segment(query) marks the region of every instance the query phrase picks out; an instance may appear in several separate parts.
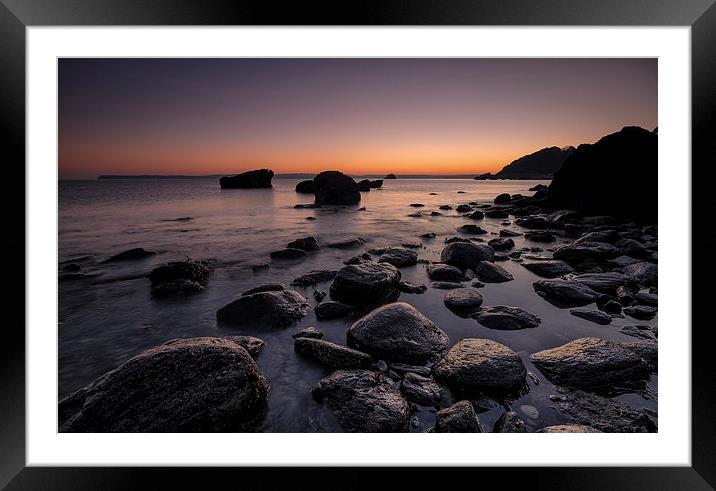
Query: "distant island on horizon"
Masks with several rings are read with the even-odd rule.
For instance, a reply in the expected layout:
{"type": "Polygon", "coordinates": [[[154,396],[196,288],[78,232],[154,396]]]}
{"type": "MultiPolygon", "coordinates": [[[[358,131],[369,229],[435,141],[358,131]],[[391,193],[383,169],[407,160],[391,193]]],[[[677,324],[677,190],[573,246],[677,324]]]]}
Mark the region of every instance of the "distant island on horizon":
{"type": "MultiPolygon", "coordinates": [[[[155,179],[159,180],[168,179],[217,179],[223,177],[236,175],[234,174],[214,174],[210,175],[100,175],[95,180],[148,180],[155,179]]],[[[444,175],[434,174],[396,174],[397,177],[403,179],[473,179],[475,174],[444,175]]],[[[291,173],[289,174],[276,174],[273,179],[311,179],[318,173],[291,173]]],[[[351,177],[358,178],[382,178],[387,174],[363,174],[365,175],[350,174],[351,177]]],[[[79,179],[61,179],[64,180],[81,180],[79,179]]]]}

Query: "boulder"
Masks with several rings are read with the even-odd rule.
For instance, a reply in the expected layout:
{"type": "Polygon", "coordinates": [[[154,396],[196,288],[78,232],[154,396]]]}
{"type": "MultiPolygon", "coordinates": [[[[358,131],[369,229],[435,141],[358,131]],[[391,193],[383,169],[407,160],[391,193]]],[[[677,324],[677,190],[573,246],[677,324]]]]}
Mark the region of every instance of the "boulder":
{"type": "Polygon", "coordinates": [[[539,430],[535,433],[600,433],[602,432],[591,427],[583,425],[571,424],[562,424],[560,425],[555,425],[546,427],[539,430]]]}
{"type": "Polygon", "coordinates": [[[383,180],[381,179],[377,179],[379,180],[371,180],[369,183],[369,187],[372,189],[376,189],[381,188],[383,184],[383,180]]]}
{"type": "Polygon", "coordinates": [[[624,273],[634,279],[634,281],[643,286],[653,286],[658,284],[658,268],[656,264],[645,262],[639,262],[627,266],[623,268],[624,273]]]}
{"type": "Polygon", "coordinates": [[[397,179],[396,175],[391,173],[385,176],[384,179],[390,180],[395,179],[397,179]]]}
{"type": "Polygon", "coordinates": [[[306,259],[307,255],[306,251],[299,249],[289,248],[270,252],[270,256],[272,259],[287,260],[297,260],[306,259]]]}
{"type": "Polygon", "coordinates": [[[430,378],[411,372],[406,372],[401,384],[401,390],[405,396],[409,401],[422,406],[445,407],[452,403],[452,397],[450,391],[430,378]]]}
{"type": "Polygon", "coordinates": [[[588,243],[595,242],[599,242],[613,244],[619,239],[619,235],[616,230],[608,229],[610,230],[593,231],[583,235],[573,242],[576,244],[588,243]]]}
{"type": "Polygon", "coordinates": [[[359,191],[364,192],[369,192],[371,188],[370,185],[370,181],[367,179],[366,179],[359,181],[357,184],[359,191]]]}
{"type": "Polygon", "coordinates": [[[576,308],[570,310],[570,314],[601,325],[606,325],[611,323],[612,317],[606,313],[595,310],[588,309],[584,308],[576,308]]]}
{"type": "Polygon", "coordinates": [[[575,306],[584,306],[596,301],[599,296],[599,294],[587,286],[579,282],[555,279],[549,280],[540,280],[533,283],[533,287],[537,294],[554,305],[561,308],[575,306]]]}
{"type": "Polygon", "coordinates": [[[300,182],[296,185],[295,190],[297,193],[306,194],[315,194],[315,189],[314,182],[311,178],[311,180],[305,180],[300,182]]]}
{"type": "Polygon", "coordinates": [[[58,407],[59,431],[91,433],[118,432],[207,432],[248,431],[259,423],[269,390],[269,385],[247,350],[231,339],[203,337],[190,339],[177,339],[143,352],[61,401],[58,407]]]}
{"type": "Polygon", "coordinates": [[[632,408],[617,400],[606,398],[579,390],[559,395],[555,398],[560,412],[579,424],[570,426],[589,425],[584,427],[590,428],[595,432],[622,433],[645,433],[657,431],[657,426],[644,410],[632,408]]]}
{"type": "Polygon", "coordinates": [[[283,328],[299,320],[305,316],[308,310],[308,300],[296,291],[287,289],[282,291],[266,291],[243,296],[218,310],[216,315],[219,322],[238,326],[246,326],[272,328],[283,328]]]}
{"type": "Polygon", "coordinates": [[[315,196],[315,203],[322,205],[349,205],[358,203],[361,199],[360,192],[356,183],[353,179],[337,171],[323,171],[314,178],[315,196]]]}
{"type": "Polygon", "coordinates": [[[456,403],[451,406],[436,413],[436,421],[434,431],[437,433],[481,433],[482,429],[476,413],[471,403],[467,399],[456,403]]]}
{"type": "Polygon", "coordinates": [[[606,272],[604,273],[585,273],[574,276],[573,280],[581,283],[600,293],[615,295],[618,287],[627,285],[633,281],[632,278],[622,273],[616,272],[606,272]]]}
{"type": "Polygon", "coordinates": [[[494,257],[494,252],[492,248],[483,244],[477,244],[469,242],[455,242],[447,245],[441,252],[441,261],[447,264],[462,269],[470,268],[474,269],[483,261],[491,261],[494,257]]]}
{"type": "Polygon", "coordinates": [[[287,288],[285,284],[281,283],[267,283],[251,289],[245,291],[240,294],[243,296],[250,295],[256,293],[271,291],[281,291],[287,288]]]}
{"type": "Polygon", "coordinates": [[[638,292],[635,297],[637,302],[643,305],[654,306],[658,306],[658,295],[653,293],[645,292],[638,292]]]}
{"type": "MultiPolygon", "coordinates": [[[[134,248],[119,253],[110,257],[103,261],[105,263],[119,262],[126,261],[143,259],[152,256],[156,254],[156,252],[148,251],[143,248],[134,248]]],[[[64,270],[69,271],[66,266],[64,270]]],[[[79,270],[79,266],[75,264],[77,266],[77,270],[79,270]]]]}
{"type": "Polygon", "coordinates": [[[502,219],[508,218],[509,214],[507,210],[498,208],[494,208],[485,212],[485,217],[489,218],[502,219]]]}
{"type": "Polygon", "coordinates": [[[314,237],[310,236],[308,237],[300,238],[291,242],[287,246],[287,248],[292,249],[297,249],[309,252],[314,251],[319,249],[320,247],[317,241],[314,237]]]}
{"type": "Polygon", "coordinates": [[[354,323],[349,329],[347,335],[348,345],[373,356],[378,359],[414,364],[423,364],[435,359],[448,347],[448,336],[429,319],[408,303],[399,302],[386,305],[374,310],[354,323]]]}
{"type": "Polygon", "coordinates": [[[457,315],[467,317],[479,309],[483,301],[482,295],[479,292],[472,288],[458,288],[450,290],[444,295],[443,300],[446,307],[457,315]]]}
{"type": "Polygon", "coordinates": [[[154,269],[149,275],[152,286],[152,295],[157,296],[167,296],[178,294],[197,292],[202,291],[204,286],[208,283],[208,278],[210,270],[206,261],[197,261],[188,260],[184,261],[172,262],[154,269]]]}
{"type": "Polygon", "coordinates": [[[348,239],[336,242],[330,243],[326,246],[330,248],[344,249],[348,249],[363,246],[366,242],[366,240],[360,237],[348,239]]]}
{"type": "Polygon", "coordinates": [[[456,207],[456,211],[459,213],[464,213],[472,211],[472,207],[469,205],[465,204],[461,204],[456,207]]]}
{"type": "Polygon", "coordinates": [[[428,276],[431,280],[438,281],[460,282],[463,278],[463,273],[456,267],[445,264],[431,264],[426,269],[428,276]]]}
{"type": "Polygon", "coordinates": [[[564,261],[556,260],[539,260],[541,261],[525,262],[521,264],[528,270],[539,276],[550,279],[555,278],[574,272],[574,268],[564,261]]]}
{"type": "Polygon", "coordinates": [[[336,300],[351,305],[377,305],[397,299],[400,293],[399,286],[401,275],[397,268],[387,263],[374,264],[370,263],[364,263],[353,265],[348,265],[338,271],[329,289],[331,297],[336,300]]]}
{"type": "Polygon", "coordinates": [[[468,338],[460,341],[451,348],[447,353],[433,368],[433,374],[435,379],[451,388],[463,392],[498,391],[512,392],[523,388],[525,384],[526,370],[519,356],[509,348],[495,341],[487,339],[468,338]]]}
{"type": "Polygon", "coordinates": [[[362,368],[367,369],[372,367],[373,361],[369,355],[353,349],[323,340],[306,337],[300,337],[295,339],[294,344],[295,351],[309,357],[313,358],[322,364],[334,368],[342,369],[353,368],[362,368]]]}
{"type": "Polygon", "coordinates": [[[409,404],[393,381],[377,373],[366,370],[339,370],[320,381],[312,388],[311,393],[314,399],[325,404],[333,410],[337,420],[343,429],[350,432],[408,432],[410,413],[409,404]]]}
{"type": "Polygon", "coordinates": [[[571,264],[580,264],[590,262],[601,262],[617,256],[618,254],[618,249],[611,245],[603,242],[584,242],[580,244],[573,244],[560,247],[553,252],[553,258],[563,260],[571,264]]]}
{"type": "Polygon", "coordinates": [[[635,306],[630,306],[623,309],[624,314],[639,320],[651,320],[656,316],[657,312],[657,308],[651,306],[641,305],[637,305],[635,306]]]}
{"type": "Polygon", "coordinates": [[[430,285],[433,289],[448,290],[461,288],[464,286],[460,283],[445,281],[433,281],[430,285]]]}
{"type": "Polygon", "coordinates": [[[291,283],[291,285],[303,288],[334,279],[338,271],[330,270],[314,270],[294,279],[291,283]]]}
{"type": "Polygon", "coordinates": [[[506,229],[501,229],[499,233],[500,238],[501,237],[512,237],[521,236],[522,234],[518,232],[512,230],[506,229]]]}
{"type": "Polygon", "coordinates": [[[258,354],[262,351],[265,346],[265,342],[261,339],[253,336],[243,335],[238,336],[225,336],[221,338],[234,342],[245,349],[250,354],[252,358],[256,358],[258,354]]]}
{"type": "Polygon", "coordinates": [[[509,193],[502,193],[495,197],[494,202],[495,204],[499,205],[508,203],[511,201],[511,197],[509,193]]]}
{"type": "Polygon", "coordinates": [[[550,243],[556,241],[556,236],[552,232],[548,231],[529,231],[524,234],[525,239],[535,242],[546,243],[550,243]]]}
{"type": "Polygon", "coordinates": [[[507,306],[492,306],[483,308],[476,313],[474,317],[478,322],[487,328],[501,330],[516,330],[528,328],[537,328],[541,321],[540,318],[519,308],[507,306]]]}
{"type": "MultiPolygon", "coordinates": [[[[166,297],[170,297],[180,295],[186,295],[203,291],[205,289],[202,285],[195,281],[184,279],[179,279],[177,280],[169,281],[158,284],[152,287],[151,292],[152,296],[159,298],[166,297]]],[[[61,275],[58,280],[65,280],[67,275],[61,275]]],[[[91,275],[82,275],[86,277],[91,275]]]]}
{"type": "Polygon", "coordinates": [[[409,282],[401,281],[399,284],[399,288],[402,293],[413,294],[424,294],[427,290],[427,286],[423,284],[416,284],[409,282]]]}
{"type": "Polygon", "coordinates": [[[523,419],[515,411],[506,411],[498,418],[493,427],[493,433],[526,433],[526,425],[523,419]]]}
{"type": "Polygon", "coordinates": [[[314,308],[315,315],[320,320],[327,320],[341,318],[350,315],[353,311],[353,307],[334,301],[329,301],[320,304],[314,308]]]}
{"type": "Polygon", "coordinates": [[[558,385],[597,392],[612,392],[622,388],[633,387],[648,379],[649,375],[647,364],[639,355],[618,343],[593,337],[588,337],[575,340],[558,347],[541,351],[530,356],[530,360],[549,380],[558,385]]]}
{"type": "Polygon", "coordinates": [[[512,238],[498,237],[500,238],[495,238],[488,241],[488,245],[497,251],[503,251],[508,250],[514,248],[515,244],[512,238]]]}
{"type": "Polygon", "coordinates": [[[513,280],[512,274],[503,267],[488,261],[481,261],[475,268],[474,270],[479,280],[486,283],[500,283],[513,280]]]}
{"type": "Polygon", "coordinates": [[[385,250],[379,258],[379,262],[387,263],[399,268],[417,264],[418,256],[416,251],[404,248],[390,248],[385,250]]]}
{"type": "Polygon", "coordinates": [[[223,189],[250,188],[271,188],[272,184],[271,181],[274,175],[273,171],[269,169],[262,169],[249,171],[233,176],[220,177],[220,187],[223,189]]]}
{"type": "Polygon", "coordinates": [[[474,235],[483,235],[487,233],[487,231],[476,225],[472,224],[466,224],[458,227],[457,231],[460,233],[474,235]]]}
{"type": "Polygon", "coordinates": [[[324,336],[323,332],[316,328],[317,327],[310,326],[299,331],[292,335],[294,339],[303,337],[308,338],[318,339],[324,336]]]}

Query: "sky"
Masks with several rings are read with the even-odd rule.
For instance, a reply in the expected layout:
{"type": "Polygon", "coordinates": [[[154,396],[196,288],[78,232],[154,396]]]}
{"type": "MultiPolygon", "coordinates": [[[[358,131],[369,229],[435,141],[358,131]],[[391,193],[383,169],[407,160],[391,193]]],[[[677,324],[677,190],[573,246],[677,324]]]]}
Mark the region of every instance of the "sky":
{"type": "Polygon", "coordinates": [[[66,58],[58,60],[59,178],[93,178],[101,174],[230,174],[267,166],[277,173],[315,173],[333,168],[351,174],[476,174],[498,171],[514,159],[548,146],[567,146],[593,142],[630,124],[652,129],[657,126],[657,59],[338,58],[289,59],[265,58],[94,59],[66,58]]]}

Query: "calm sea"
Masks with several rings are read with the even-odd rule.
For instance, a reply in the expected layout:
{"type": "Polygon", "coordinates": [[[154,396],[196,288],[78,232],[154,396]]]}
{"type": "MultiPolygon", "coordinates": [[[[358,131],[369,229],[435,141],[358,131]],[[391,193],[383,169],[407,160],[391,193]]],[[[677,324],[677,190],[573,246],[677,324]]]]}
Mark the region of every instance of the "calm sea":
{"type": "MultiPolygon", "coordinates": [[[[444,239],[456,235],[457,227],[468,222],[452,209],[441,216],[408,217],[417,210],[410,203],[424,203],[423,214],[438,210],[440,204],[455,206],[472,201],[489,203],[500,192],[530,194],[529,188],[544,181],[485,181],[446,179],[385,180],[383,189],[364,193],[359,206],[344,208],[294,209],[295,204],[313,202],[313,196],[294,193],[297,180],[275,179],[272,190],[221,190],[215,179],[59,181],[59,261],[91,255],[82,265],[84,271],[96,275],[89,279],[59,282],[59,398],[66,396],[145,349],[179,337],[249,334],[264,338],[266,346],[256,361],[272,387],[263,431],[292,432],[315,431],[340,431],[329,410],[311,400],[310,387],[331,371],[294,354],[291,333],[313,324],[325,333],[324,339],[343,344],[351,319],[318,322],[311,311],[299,324],[281,331],[240,331],[217,326],[215,312],[248,289],[266,282],[290,283],[293,278],[314,269],[340,269],[343,261],[369,248],[419,241],[422,233],[435,232],[438,238],[425,241],[419,257],[438,262],[444,239]],[[207,290],[189,297],[157,300],[150,297],[149,280],[139,277],[159,264],[188,257],[216,261],[207,290]],[[322,248],[303,262],[270,261],[269,251],[284,248],[289,241],[306,236],[315,236],[321,244],[361,236],[369,242],[362,248],[350,250],[322,248]],[[102,259],[137,246],[159,253],[147,260],[101,265],[102,259]],[[270,270],[254,273],[251,265],[270,263],[270,270]]],[[[402,294],[400,300],[409,302],[449,334],[451,344],[468,337],[492,338],[514,349],[541,383],[530,382],[531,391],[512,405],[532,429],[563,422],[548,397],[557,390],[528,361],[531,353],[586,336],[633,341],[617,329],[634,321],[616,318],[610,326],[599,326],[549,304],[534,293],[532,283],[538,278],[514,261],[499,263],[514,275],[514,281],[483,287],[484,305],[509,305],[522,308],[542,318],[539,328],[515,331],[496,331],[482,327],[476,321],[455,316],[442,304],[443,290],[430,289],[423,295],[402,294]]],[[[401,269],[404,281],[429,284],[424,264],[401,269]]],[[[488,403],[479,417],[488,432],[504,408],[488,403]]],[[[617,397],[630,405],[656,410],[656,401],[632,393],[617,397]]],[[[431,426],[435,415],[426,407],[417,412],[413,431],[423,431],[431,426]]],[[[492,234],[502,228],[501,220],[486,219],[479,224],[492,234]]],[[[526,246],[543,246],[516,236],[516,249],[526,246]]],[[[301,292],[314,304],[314,287],[301,292]]],[[[656,395],[657,380],[655,375],[649,384],[656,395]]],[[[317,286],[327,292],[328,282],[317,286]]],[[[657,324],[657,319],[640,323],[657,324]]]]}

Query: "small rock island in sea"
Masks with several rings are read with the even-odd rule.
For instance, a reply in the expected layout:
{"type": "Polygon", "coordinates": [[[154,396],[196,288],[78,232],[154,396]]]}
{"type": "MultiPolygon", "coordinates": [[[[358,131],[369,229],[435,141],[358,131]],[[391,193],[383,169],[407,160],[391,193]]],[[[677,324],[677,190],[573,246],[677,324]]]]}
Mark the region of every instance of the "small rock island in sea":
{"type": "Polygon", "coordinates": [[[222,189],[241,189],[264,188],[271,188],[272,186],[271,180],[274,176],[273,170],[268,169],[261,169],[257,170],[252,170],[233,176],[220,177],[220,185],[222,189]]]}

